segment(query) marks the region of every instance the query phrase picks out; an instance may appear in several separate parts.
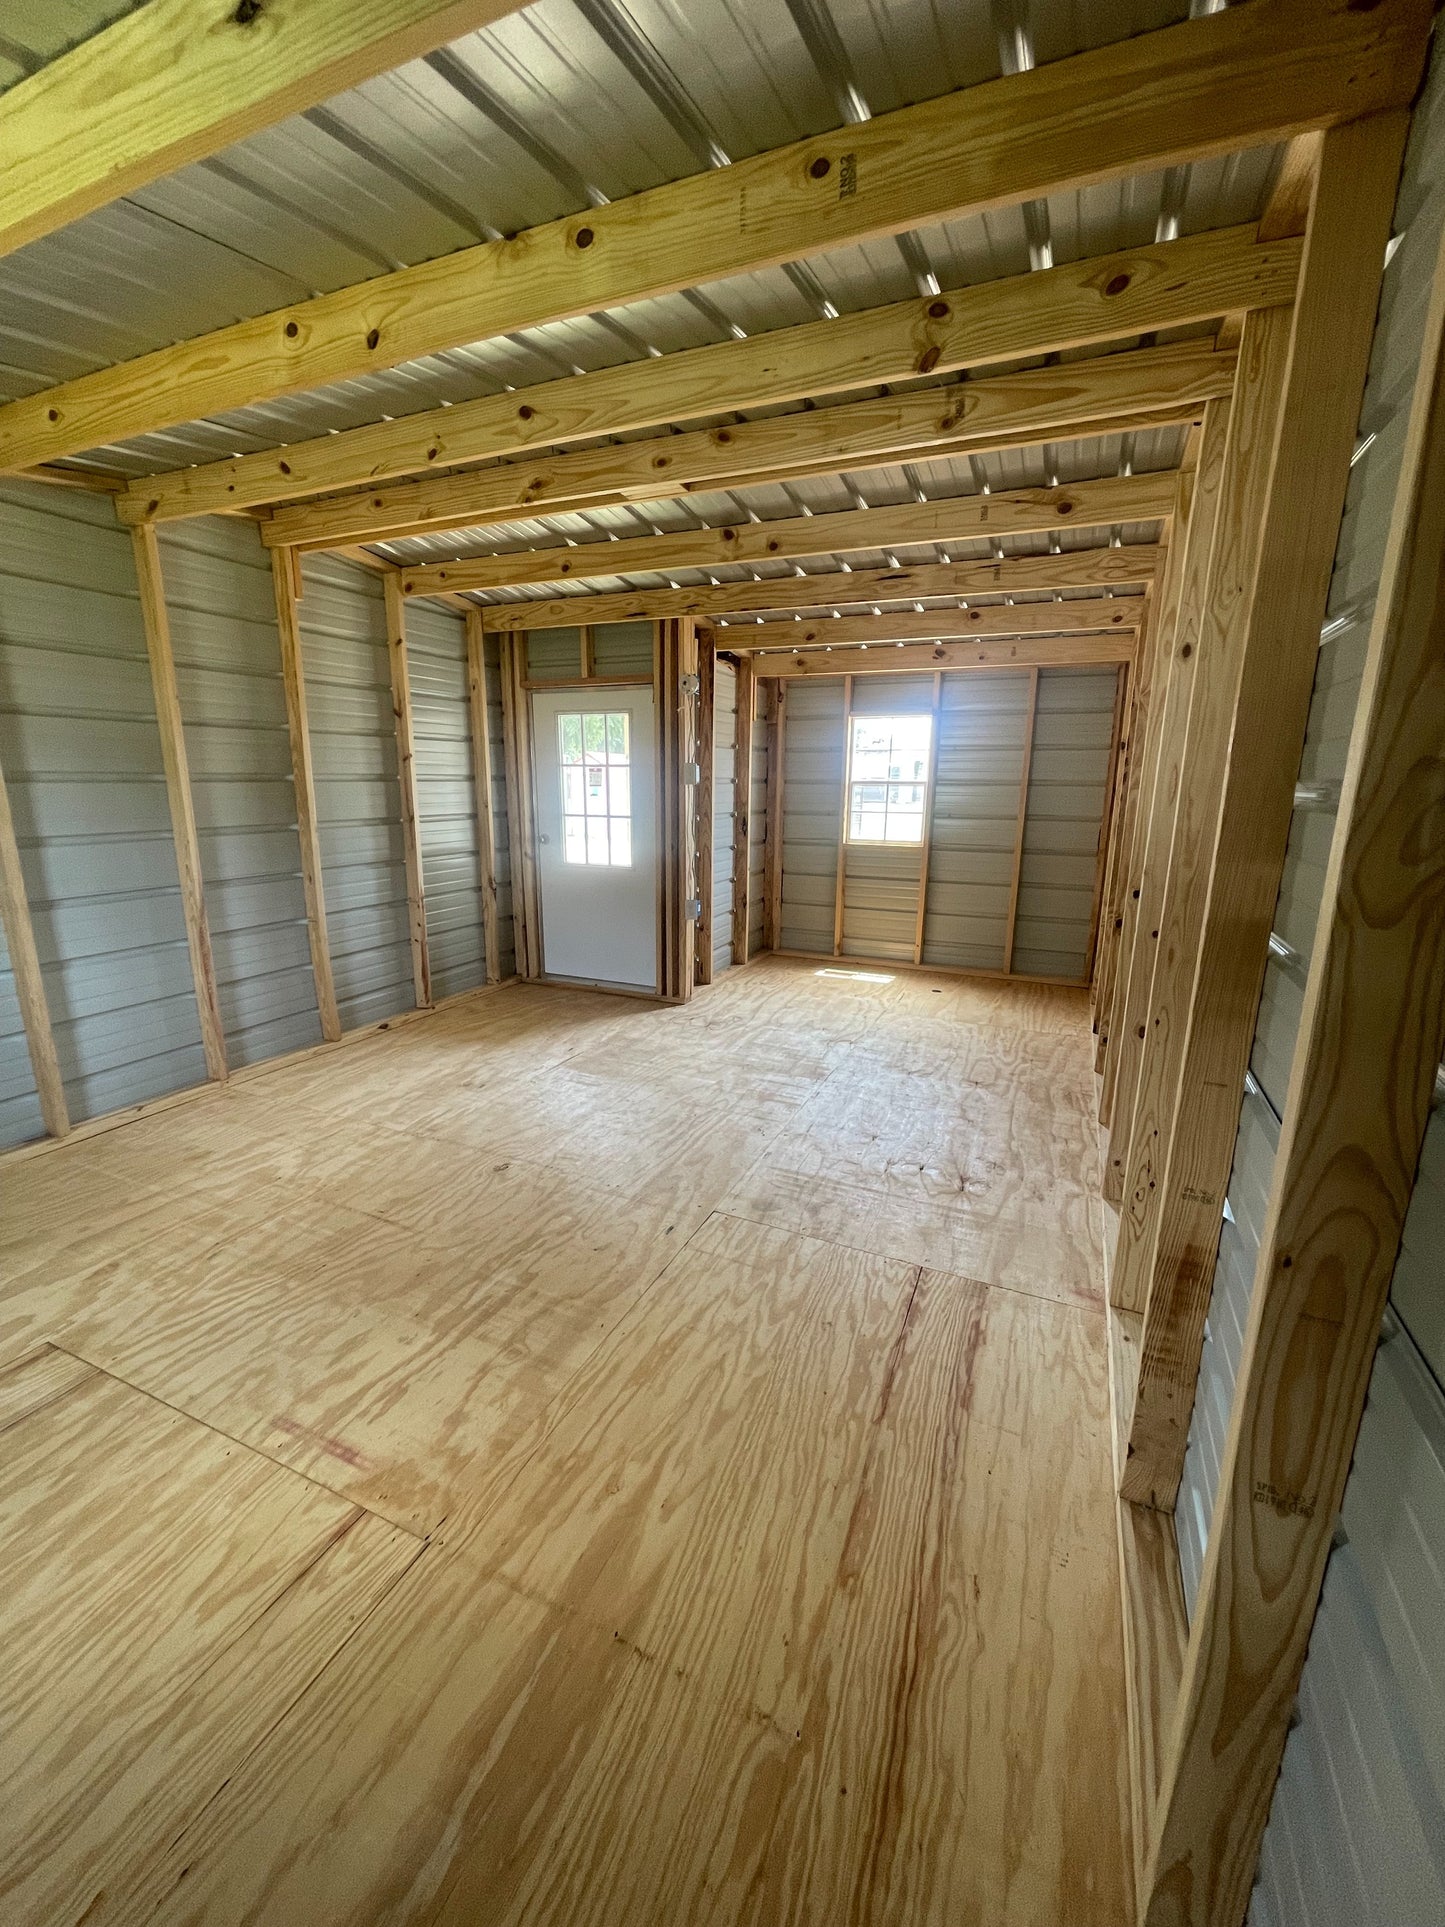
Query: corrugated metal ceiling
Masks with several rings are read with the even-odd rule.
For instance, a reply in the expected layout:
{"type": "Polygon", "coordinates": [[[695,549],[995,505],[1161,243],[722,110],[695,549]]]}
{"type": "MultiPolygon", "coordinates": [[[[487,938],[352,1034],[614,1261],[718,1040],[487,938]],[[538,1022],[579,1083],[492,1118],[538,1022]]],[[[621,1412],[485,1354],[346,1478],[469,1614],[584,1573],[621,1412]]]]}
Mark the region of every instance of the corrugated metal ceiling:
{"type": "MultiPolygon", "coordinates": [[[[332,289],[993,75],[1167,24],[1190,11],[1181,0],[991,0],[592,0],[543,0],[488,30],[358,88],[47,237],[0,263],[0,392],[15,397],[316,292],[332,289]]],[[[91,460],[116,472],[143,473],[276,444],[592,368],[1008,274],[1121,246],[1252,218],[1274,172],[1272,149],[1089,189],[521,333],[99,451],[91,460]]],[[[14,65],[36,64],[124,9],[113,0],[69,0],[6,19],[14,65]]],[[[859,477],[871,500],[882,483],[859,477]]]]}

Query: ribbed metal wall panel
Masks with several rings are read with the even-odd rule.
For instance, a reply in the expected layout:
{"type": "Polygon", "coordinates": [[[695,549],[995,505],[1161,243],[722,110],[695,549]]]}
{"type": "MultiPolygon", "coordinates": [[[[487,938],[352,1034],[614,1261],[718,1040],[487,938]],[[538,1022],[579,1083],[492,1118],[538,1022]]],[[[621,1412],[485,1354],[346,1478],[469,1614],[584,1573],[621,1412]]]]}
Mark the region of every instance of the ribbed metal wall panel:
{"type": "Polygon", "coordinates": [[[1001,970],[1003,966],[1028,706],[1027,671],[948,671],[943,678],[922,961],[950,968],[1001,970]]]}
{"type": "Polygon", "coordinates": [[[596,625],[593,634],[593,656],[595,672],[599,676],[650,676],[653,671],[655,625],[650,620],[596,625]]]}
{"type": "MultiPolygon", "coordinates": [[[[1386,266],[1356,453],[1337,547],[1290,839],[1275,920],[1275,953],[1267,969],[1251,1057],[1251,1076],[1278,1117],[1283,1108],[1337,802],[1397,483],[1428,298],[1445,219],[1445,66],[1438,47],[1415,113],[1395,215],[1396,244],[1386,266]]],[[[1214,1454],[1195,1449],[1194,1429],[1177,1511],[1181,1547],[1191,1529],[1187,1520],[1211,1517],[1216,1488],[1214,1454]]],[[[1234,1376],[1229,1358],[1215,1355],[1213,1307],[1199,1383],[1211,1395],[1195,1399],[1195,1431],[1212,1405],[1232,1399],[1234,1376]]],[[[1264,1161],[1241,1182],[1255,1194],[1268,1188],[1270,1169],[1264,1161]]],[[[1236,1180],[1249,1150],[1243,1124],[1235,1156],[1236,1180]]],[[[1222,1255],[1214,1287],[1217,1296],[1226,1282],[1222,1255]]]]}
{"type": "Polygon", "coordinates": [[[19,482],[0,486],[0,761],[6,774],[70,1116],[86,1118],[205,1080],[205,1071],[131,545],[105,499],[19,482]]]}
{"type": "Polygon", "coordinates": [[[304,594],[299,606],[331,962],[342,1028],[353,1028],[414,1008],[400,796],[383,593],[379,579],[359,565],[335,556],[306,557],[304,594]]]}
{"type": "Polygon", "coordinates": [[[28,1052],[28,1047],[3,930],[0,928],[0,1148],[6,1148],[44,1135],[44,1127],[28,1052]]]}
{"type": "Polygon", "coordinates": [[[583,675],[581,628],[573,626],[531,630],[527,637],[527,679],[532,682],[576,683],[583,675]]]}
{"type": "Polygon", "coordinates": [[[749,894],[748,949],[749,961],[762,950],[764,938],[766,871],[766,844],[768,833],[767,775],[772,726],[763,711],[763,684],[755,679],[753,683],[754,717],[753,721],[749,821],[749,894]]]}
{"type": "Polygon", "coordinates": [[[1118,670],[1110,666],[1075,670],[1047,669],[1040,671],[1012,967],[1019,974],[1081,982],[1086,976],[1101,832],[1107,800],[1118,670]]]}
{"type": "Polygon", "coordinates": [[[784,730],[781,949],[832,955],[844,761],[844,685],[842,679],[794,680],[787,689],[784,730]]]}
{"type": "Polygon", "coordinates": [[[738,681],[734,665],[720,661],[715,665],[714,706],[713,889],[713,969],[715,975],[729,967],[733,960],[732,938],[734,819],[736,790],[737,703],[738,681]]]}
{"type": "Polygon", "coordinates": [[[487,705],[487,724],[491,753],[492,775],[491,797],[497,883],[497,910],[500,974],[503,981],[516,974],[508,810],[505,771],[505,742],[501,691],[500,642],[494,634],[484,638],[483,655],[487,705]]]}
{"type": "Polygon", "coordinates": [[[308,938],[288,729],[270,561],[254,522],[216,517],[171,524],[160,535],[162,566],[191,778],[210,931],[229,1063],[247,1065],[321,1040],[308,938]]]}
{"type": "Polygon", "coordinates": [[[407,605],[406,626],[413,715],[414,761],[433,999],[455,995],[485,982],[485,956],[476,790],[468,686],[465,623],[461,615],[434,601],[414,600],[407,605]]]}

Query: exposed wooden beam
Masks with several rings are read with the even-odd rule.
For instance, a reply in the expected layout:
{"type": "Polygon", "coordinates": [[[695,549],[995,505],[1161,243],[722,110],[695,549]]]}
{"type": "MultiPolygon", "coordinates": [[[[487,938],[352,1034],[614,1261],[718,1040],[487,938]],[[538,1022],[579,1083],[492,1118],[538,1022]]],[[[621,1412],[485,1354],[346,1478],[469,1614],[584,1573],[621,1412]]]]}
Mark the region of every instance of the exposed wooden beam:
{"type": "Polygon", "coordinates": [[[1445,893],[1439,825],[1445,813],[1445,255],[1437,271],[1291,1072],[1219,1488],[1162,1800],[1148,1927],[1232,1927],[1244,1914],[1350,1464],[1445,1035],[1445,893]]]}
{"type": "Polygon", "coordinates": [[[260,525],[266,545],[328,545],[472,525],[484,511],[522,516],[554,512],[559,501],[642,502],[722,484],[745,484],[749,476],[856,468],[965,442],[981,449],[1026,439],[1067,439],[1074,425],[1136,410],[1188,419],[1233,384],[1234,358],[1198,341],[933,387],[733,425],[567,452],[529,463],[516,462],[282,507],[260,525]]]}
{"type": "MultiPolygon", "coordinates": [[[[1110,735],[1110,755],[1104,790],[1104,812],[1101,820],[1096,855],[1096,871],[1093,891],[1086,973],[1091,983],[1095,978],[1109,854],[1114,845],[1115,812],[1118,806],[1124,732],[1130,674],[1135,665],[1122,665],[1116,679],[1115,709],[1110,735]]],[[[1135,658],[1148,649],[1150,633],[1156,619],[1157,605],[1152,588],[1146,599],[1149,605],[1140,631],[1141,642],[1135,658]]]]}
{"type": "Polygon", "coordinates": [[[736,721],[732,947],[734,967],[749,962],[751,890],[751,810],[753,729],[756,689],[752,659],[746,656],[737,661],[737,698],[736,721]]]}
{"type": "Polygon", "coordinates": [[[224,460],[110,485],[122,491],[117,510],[125,521],[231,510],[540,450],[572,440],[609,435],[905,381],[930,372],[940,377],[995,361],[1049,355],[1293,299],[1300,245],[1293,237],[1259,246],[1249,226],[1214,231],[851,314],[600,370],[224,460]]]}
{"type": "Polygon", "coordinates": [[[1259,0],[996,79],[529,230],[362,283],[75,380],[0,409],[0,467],[21,467],[375,370],[457,346],[972,212],[1010,206],[1060,190],[1253,146],[1411,100],[1421,74],[1430,16],[1428,0],[1259,0]]]}
{"type": "Polygon", "coordinates": [[[1006,559],[1000,562],[929,564],[727,583],[714,587],[653,590],[594,596],[578,595],[545,602],[510,601],[485,608],[482,621],[487,630],[568,626],[575,622],[608,623],[686,614],[704,617],[754,610],[843,608],[885,601],[1144,585],[1154,577],[1161,551],[1154,545],[1139,544],[1006,559]]]}
{"type": "Polygon", "coordinates": [[[717,628],[721,646],[744,651],[781,650],[808,652],[859,644],[961,639],[971,637],[1076,636],[1095,632],[1108,639],[1093,660],[1122,660],[1132,655],[1133,637],[1144,607],[1141,597],[1096,597],[1065,602],[1044,602],[918,613],[914,611],[754,624],[732,623],[717,628]]]}
{"type": "Polygon", "coordinates": [[[0,768],[0,925],[5,939],[44,1128],[51,1138],[61,1138],[70,1132],[69,1115],[29,907],[10,802],[3,772],[0,768]]]}
{"type": "MultiPolygon", "coordinates": [[[[1408,116],[1399,112],[1329,130],[1322,147],[1293,327],[1287,391],[1228,699],[1204,719],[1201,746],[1218,729],[1213,756],[1228,763],[1207,804],[1175,832],[1179,882],[1166,904],[1150,1021],[1164,1013],[1171,1038],[1169,1075],[1149,1109],[1140,1104],[1130,1150],[1116,1260],[1119,1289],[1147,1308],[1126,1493],[1173,1506],[1237,1131],[1240,1096],[1249,1060],[1287,842],[1332,567],[1362,400],[1408,116]]],[[[1195,737],[1209,637],[1205,632],[1191,705],[1190,736],[1195,737]]],[[[1206,799],[1185,774],[1181,809],[1206,799]]]]}
{"type": "MultiPolygon", "coordinates": [[[[1152,471],[1125,477],[1107,477],[1049,489],[1027,489],[950,497],[873,509],[737,524],[567,548],[478,557],[403,569],[403,589],[410,594],[488,590],[561,580],[743,565],[869,550],[1100,527],[1169,517],[1173,506],[1173,477],[1170,471],[1152,471]]],[[[972,593],[999,592],[992,561],[958,562],[972,593]]],[[[1030,557],[1071,569],[1085,564],[1068,558],[1030,557]]],[[[1038,582],[1037,587],[1063,587],[1063,582],[1038,582]]]]}
{"type": "Polygon", "coordinates": [[[542,972],[531,754],[531,710],[526,684],[526,637],[508,633],[500,642],[504,745],[516,974],[525,979],[536,979],[542,972]]]}
{"type": "Polygon", "coordinates": [[[785,737],[786,733],[786,683],[774,678],[763,683],[764,716],[768,726],[763,924],[762,945],[765,950],[778,950],[781,945],[785,737]]]}
{"type": "Polygon", "coordinates": [[[415,777],[415,750],[406,629],[406,610],[397,575],[389,573],[384,582],[392,703],[396,736],[404,865],[407,882],[409,936],[416,1007],[427,1008],[433,1004],[425,902],[424,872],[420,844],[420,818],[415,777]]]}
{"type": "Polygon", "coordinates": [[[1026,713],[1010,891],[1005,930],[1003,969],[1005,974],[1011,974],[1017,916],[1021,887],[1032,758],[1039,688],[1039,670],[1036,664],[1029,671],[1029,691],[1026,713]]]}
{"type": "Polygon", "coordinates": [[[496,830],[493,803],[494,773],[486,688],[485,641],[478,609],[468,608],[465,615],[465,633],[470,731],[472,742],[486,981],[491,984],[500,981],[500,937],[499,933],[496,830]]]}
{"type": "Polygon", "coordinates": [[[696,884],[699,907],[695,944],[695,982],[706,985],[713,980],[713,918],[715,783],[715,713],[716,651],[710,646],[698,650],[699,691],[697,701],[698,735],[697,749],[698,779],[695,816],[696,884]]]}
{"type": "Polygon", "coordinates": [[[942,672],[936,670],[933,679],[930,742],[926,792],[927,802],[920,848],[918,895],[913,944],[913,964],[921,967],[925,935],[931,845],[935,806],[942,699],[942,672]]]}
{"type": "Polygon", "coordinates": [[[307,919],[308,939],[322,1040],[334,1043],[342,1034],[329,948],[318,821],[293,558],[287,551],[272,551],[272,573],[280,642],[280,656],[287,714],[302,883],[307,919]]]}
{"type": "Polygon", "coordinates": [[[937,670],[1091,666],[1129,660],[1136,632],[1131,631],[1103,636],[1068,636],[1031,639],[996,639],[897,646],[891,644],[802,651],[794,655],[761,654],[753,658],[755,674],[760,678],[790,680],[798,678],[937,670]]]}
{"type": "Polygon", "coordinates": [[[833,930],[833,956],[842,955],[846,896],[849,808],[849,774],[852,727],[852,674],[845,674],[843,681],[843,735],[838,826],[838,845],[835,875],[834,921],[833,930]]]}
{"type": "Polygon", "coordinates": [[[153,526],[131,531],[177,863],[181,904],[194,983],[200,1034],[209,1079],[224,1080],[227,1074],[227,1052],[206,909],[203,874],[157,536],[153,526]]]}
{"type": "Polygon", "coordinates": [[[6,253],[245,137],[516,11],[521,0],[272,0],[247,8],[228,0],[150,0],[17,84],[7,93],[0,123],[0,173],[6,188],[0,211],[0,253],[6,253]]]}

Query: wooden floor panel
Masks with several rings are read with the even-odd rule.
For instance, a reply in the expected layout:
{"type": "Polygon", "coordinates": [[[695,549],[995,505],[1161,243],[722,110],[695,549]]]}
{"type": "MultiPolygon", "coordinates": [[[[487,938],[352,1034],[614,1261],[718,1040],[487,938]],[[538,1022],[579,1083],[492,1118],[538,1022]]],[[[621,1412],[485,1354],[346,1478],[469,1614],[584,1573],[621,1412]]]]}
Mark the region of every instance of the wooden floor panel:
{"type": "Polygon", "coordinates": [[[510,987],[0,1168],[0,1633],[8,1663],[0,1741],[0,1917],[19,1926],[396,1927],[1096,1927],[1127,1919],[1120,1649],[1086,1007],[1077,993],[775,960],[732,975],[676,1011],[556,987],[510,987]]]}

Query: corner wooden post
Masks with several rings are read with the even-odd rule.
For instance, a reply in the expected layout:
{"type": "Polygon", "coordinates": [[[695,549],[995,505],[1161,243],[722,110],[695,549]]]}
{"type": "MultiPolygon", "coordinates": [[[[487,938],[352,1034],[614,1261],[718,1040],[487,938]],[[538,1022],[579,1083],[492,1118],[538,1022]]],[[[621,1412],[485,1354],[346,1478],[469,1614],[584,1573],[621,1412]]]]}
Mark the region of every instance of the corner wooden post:
{"type": "MultiPolygon", "coordinates": [[[[1210,570],[1228,453],[1232,404],[1223,401],[1208,404],[1192,495],[1189,531],[1183,552],[1177,615],[1156,667],[1152,705],[1151,762],[1137,812],[1135,853],[1124,923],[1126,946],[1120,951],[1114,1025],[1105,1079],[1111,1140],[1103,1178],[1104,1197],[1115,1205],[1122,1199],[1147,1026],[1190,718],[1191,693],[1200,653],[1202,626],[1214,582],[1210,570]]],[[[1274,409],[1278,396],[1250,389],[1261,409],[1274,409]]]]}
{"type": "Polygon", "coordinates": [[[1002,967],[1005,974],[1011,974],[1021,882],[1039,683],[1039,669],[1035,667],[1028,671],[1029,687],[1011,884],[1004,943],[1002,967]]]}
{"type": "Polygon", "coordinates": [[[922,964],[931,842],[935,801],[941,715],[942,671],[937,671],[933,679],[929,764],[927,774],[927,804],[920,850],[920,872],[913,949],[914,965],[922,964]]]}
{"type": "Polygon", "coordinates": [[[510,854],[515,957],[518,977],[536,979],[543,975],[535,835],[531,743],[531,710],[525,683],[527,640],[525,632],[502,633],[500,647],[505,773],[510,854]]]}
{"type": "Polygon", "coordinates": [[[699,904],[695,946],[695,981],[703,985],[713,981],[713,925],[715,778],[715,646],[705,642],[698,649],[697,749],[698,777],[695,819],[696,853],[696,888],[699,904]]]}
{"type": "Polygon", "coordinates": [[[48,1135],[58,1138],[69,1134],[70,1122],[26,891],[4,771],[0,768],[0,922],[5,938],[44,1126],[48,1135]]]}
{"type": "Polygon", "coordinates": [[[131,530],[178,869],[180,890],[207,1074],[213,1080],[224,1081],[227,1075],[225,1032],[220,1010],[213,955],[205,905],[202,868],[155,524],[145,523],[131,530]]]}
{"type": "Polygon", "coordinates": [[[841,956],[845,913],[849,807],[849,771],[852,724],[851,714],[853,679],[852,674],[844,676],[843,691],[843,734],[837,859],[835,877],[835,893],[832,955],[836,958],[841,956]]]}
{"type": "Polygon", "coordinates": [[[737,688],[732,899],[732,947],[734,968],[749,962],[751,890],[751,806],[753,714],[756,698],[756,686],[751,656],[741,656],[737,664],[737,688]]]}
{"type": "Polygon", "coordinates": [[[484,639],[480,609],[468,608],[465,617],[465,628],[469,713],[473,758],[486,983],[500,981],[500,946],[497,893],[496,833],[493,806],[493,763],[487,704],[484,639]]]}
{"type": "Polygon", "coordinates": [[[432,997],[428,940],[426,922],[424,873],[420,844],[420,820],[415,778],[415,747],[405,623],[405,603],[399,573],[391,572],[383,579],[392,701],[396,734],[404,861],[407,884],[409,933],[416,1007],[430,1008],[432,997]]]}
{"type": "Polygon", "coordinates": [[[1445,1036],[1445,865],[1439,832],[1445,805],[1445,252],[1440,255],[1305,995],[1174,1739],[1160,1795],[1158,1839],[1144,1918],[1148,1927],[1234,1927],[1244,1914],[1347,1477],[1445,1036]]]}
{"type": "MultiPolygon", "coordinates": [[[[1225,766],[1210,786],[1206,810],[1191,811],[1192,796],[1182,789],[1175,845],[1177,880],[1166,914],[1151,1010],[1151,1050],[1168,1043],[1156,1108],[1139,1103],[1116,1257],[1120,1301],[1147,1310],[1125,1491],[1173,1507],[1187,1430],[1248,1061],[1293,811],[1294,793],[1367,367],[1408,115],[1395,112],[1328,131],[1323,140],[1292,332],[1287,389],[1227,700],[1196,729],[1205,665],[1195,674],[1189,737],[1217,735],[1212,759],[1225,766]]],[[[1223,519],[1215,548],[1228,542],[1223,519]]]]}
{"type": "MultiPolygon", "coordinates": [[[[697,758],[697,696],[685,687],[685,679],[697,677],[699,645],[696,627],[690,618],[663,618],[656,625],[654,689],[656,698],[658,755],[658,830],[659,852],[658,995],[667,1002],[688,1002],[693,991],[697,933],[688,912],[688,899],[696,891],[697,859],[695,831],[698,803],[696,795],[688,795],[687,769],[697,758]]],[[[713,647],[710,634],[704,646],[713,647]]]]}
{"type": "Polygon", "coordinates": [[[280,642],[280,657],[287,712],[304,901],[306,906],[309,943],[322,1039],[335,1042],[342,1034],[331,965],[324,898],[323,875],[292,554],[289,550],[272,550],[272,572],[280,642]]]}
{"type": "Polygon", "coordinates": [[[780,947],[782,908],[783,860],[784,761],[786,716],[786,685],[774,676],[764,681],[765,716],[769,726],[767,776],[767,810],[765,848],[763,946],[774,951],[780,947]]]}

